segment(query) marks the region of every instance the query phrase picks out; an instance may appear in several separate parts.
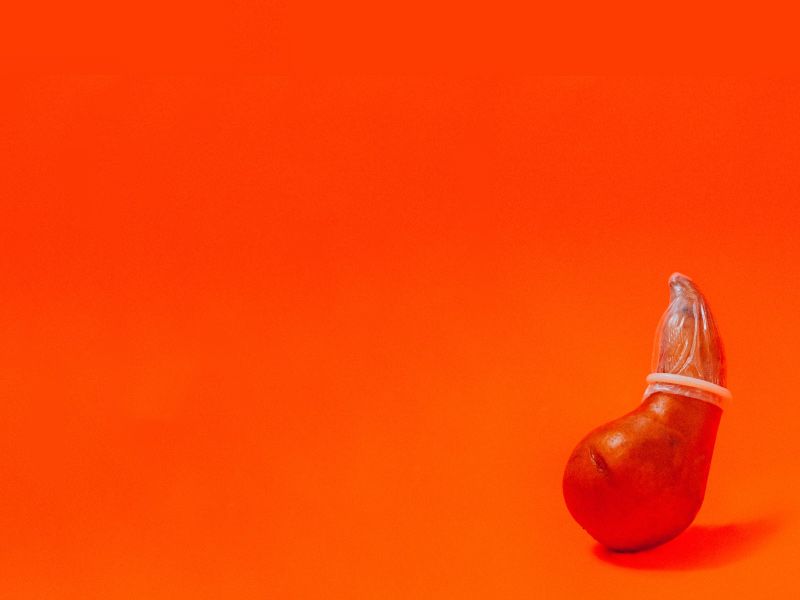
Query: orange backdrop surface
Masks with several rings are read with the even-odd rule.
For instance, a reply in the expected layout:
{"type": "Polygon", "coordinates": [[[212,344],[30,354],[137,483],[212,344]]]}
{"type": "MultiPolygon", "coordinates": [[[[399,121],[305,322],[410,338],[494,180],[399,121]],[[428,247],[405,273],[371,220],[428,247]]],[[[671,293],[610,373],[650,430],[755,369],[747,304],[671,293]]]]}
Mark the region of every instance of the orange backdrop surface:
{"type": "Polygon", "coordinates": [[[791,597],[800,593],[794,572],[800,547],[797,358],[800,335],[800,83],[786,80],[483,76],[356,76],[134,73],[21,75],[8,78],[0,103],[0,332],[0,595],[9,598],[706,598],[791,597]],[[615,555],[602,551],[569,517],[561,496],[561,472],[572,448],[589,429],[636,407],[644,387],[655,326],[668,301],[667,278],[676,269],[695,278],[709,298],[727,347],[733,400],[723,417],[704,507],[690,531],[648,554],[615,555]]]}

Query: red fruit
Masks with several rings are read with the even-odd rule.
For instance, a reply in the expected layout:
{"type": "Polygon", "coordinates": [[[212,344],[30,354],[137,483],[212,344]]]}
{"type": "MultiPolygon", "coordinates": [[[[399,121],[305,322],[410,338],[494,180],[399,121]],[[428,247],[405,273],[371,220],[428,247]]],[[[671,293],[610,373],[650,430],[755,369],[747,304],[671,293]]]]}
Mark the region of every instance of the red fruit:
{"type": "MultiPolygon", "coordinates": [[[[634,551],[649,548],[675,537],[691,524],[703,501],[710,464],[722,410],[715,394],[682,384],[655,383],[650,386],[641,405],[631,412],[592,431],[577,446],[568,460],[563,479],[564,498],[571,515],[596,541],[613,550],[634,551]]],[[[671,303],[658,328],[653,371],[700,379],[721,386],[725,385],[725,358],[720,338],[705,299],[691,280],[679,273],[670,277],[671,303]]]]}

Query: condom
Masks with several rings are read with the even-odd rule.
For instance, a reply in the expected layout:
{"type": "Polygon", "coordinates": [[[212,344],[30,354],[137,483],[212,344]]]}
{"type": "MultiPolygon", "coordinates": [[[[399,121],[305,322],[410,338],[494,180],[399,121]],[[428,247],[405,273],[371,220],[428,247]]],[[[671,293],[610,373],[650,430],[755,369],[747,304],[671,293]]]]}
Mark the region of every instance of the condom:
{"type": "Polygon", "coordinates": [[[644,393],[644,399],[656,392],[672,393],[702,400],[722,406],[723,401],[732,399],[732,395],[726,387],[727,368],[723,345],[715,322],[705,298],[691,279],[679,273],[675,273],[669,278],[670,302],[657,327],[651,364],[652,372],[647,378],[648,385],[644,393]]]}

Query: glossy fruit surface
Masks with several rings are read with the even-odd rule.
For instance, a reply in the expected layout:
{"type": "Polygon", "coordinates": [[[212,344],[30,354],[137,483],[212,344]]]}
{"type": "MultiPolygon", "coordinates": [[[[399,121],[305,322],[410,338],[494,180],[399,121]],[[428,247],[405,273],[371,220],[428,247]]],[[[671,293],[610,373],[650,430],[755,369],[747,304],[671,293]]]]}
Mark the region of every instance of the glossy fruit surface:
{"type": "Polygon", "coordinates": [[[664,542],[676,536],[691,524],[702,503],[717,431],[722,411],[718,406],[697,399],[659,393],[651,396],[636,410],[593,431],[580,442],[569,458],[563,481],[564,496],[570,513],[598,542],[612,549],[623,551],[641,550],[664,542]]]}

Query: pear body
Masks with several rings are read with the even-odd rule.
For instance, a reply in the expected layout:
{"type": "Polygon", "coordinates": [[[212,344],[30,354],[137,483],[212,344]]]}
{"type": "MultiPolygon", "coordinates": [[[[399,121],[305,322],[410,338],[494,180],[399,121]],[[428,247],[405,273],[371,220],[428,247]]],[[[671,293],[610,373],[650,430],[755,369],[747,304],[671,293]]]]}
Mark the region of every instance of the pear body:
{"type": "Polygon", "coordinates": [[[563,477],[563,492],[567,507],[574,518],[593,538],[610,549],[618,551],[638,551],[660,544],[676,536],[691,524],[702,504],[717,432],[722,412],[721,408],[709,402],[676,394],[654,393],[633,411],[590,432],[577,446],[569,458],[563,477]]]}

